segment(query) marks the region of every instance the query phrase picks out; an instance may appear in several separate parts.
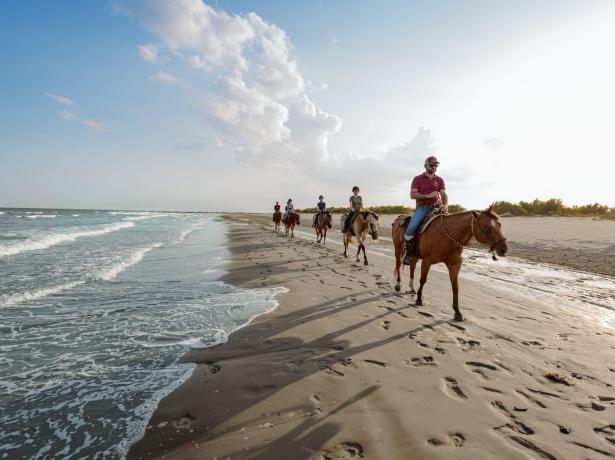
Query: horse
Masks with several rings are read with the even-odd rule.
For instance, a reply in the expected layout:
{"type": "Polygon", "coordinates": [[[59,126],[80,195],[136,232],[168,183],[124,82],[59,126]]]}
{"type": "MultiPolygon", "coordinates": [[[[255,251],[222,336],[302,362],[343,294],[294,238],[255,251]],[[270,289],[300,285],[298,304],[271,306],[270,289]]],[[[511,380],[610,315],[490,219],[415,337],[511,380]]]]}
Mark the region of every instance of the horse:
{"type": "Polygon", "coordinates": [[[273,216],[273,220],[275,228],[274,231],[279,234],[281,220],[282,218],[282,214],[280,211],[276,211],[273,216]]]}
{"type": "MultiPolygon", "coordinates": [[[[345,233],[343,233],[344,251],[343,255],[347,258],[347,250],[350,239],[351,240],[353,233],[357,238],[359,244],[355,262],[359,262],[359,257],[361,250],[363,250],[364,260],[364,265],[368,265],[368,261],[366,255],[364,243],[369,232],[371,234],[373,239],[377,241],[379,226],[379,216],[370,211],[361,211],[356,212],[345,233]]],[[[347,214],[341,217],[341,228],[343,228],[347,214]]]]}
{"type": "Polygon", "coordinates": [[[315,230],[318,244],[322,240],[324,245],[326,241],[327,228],[332,228],[332,218],[331,214],[327,211],[323,212],[318,212],[316,219],[316,225],[315,230]]]}
{"type": "Polygon", "coordinates": [[[285,235],[288,236],[289,232],[289,228],[290,230],[291,237],[294,237],[294,229],[295,225],[299,225],[300,223],[300,215],[295,212],[291,212],[287,217],[284,222],[285,226],[285,235]]]}
{"type": "MultiPolygon", "coordinates": [[[[431,265],[442,262],[447,266],[453,294],[453,300],[454,320],[463,322],[463,317],[459,310],[458,299],[458,275],[461,269],[463,248],[474,238],[480,243],[489,247],[496,261],[495,253],[502,257],[508,252],[507,240],[502,234],[500,217],[493,211],[493,204],[488,209],[481,211],[474,210],[448,215],[439,215],[424,231],[420,236],[418,243],[419,254],[422,261],[420,283],[416,302],[416,306],[423,306],[422,293],[431,265]]],[[[400,270],[404,253],[404,243],[403,238],[406,227],[397,220],[393,224],[392,234],[395,250],[395,269],[394,274],[396,278],[395,290],[400,292],[400,270]]],[[[414,295],[414,271],[419,258],[413,255],[410,268],[410,293],[414,295]]]]}

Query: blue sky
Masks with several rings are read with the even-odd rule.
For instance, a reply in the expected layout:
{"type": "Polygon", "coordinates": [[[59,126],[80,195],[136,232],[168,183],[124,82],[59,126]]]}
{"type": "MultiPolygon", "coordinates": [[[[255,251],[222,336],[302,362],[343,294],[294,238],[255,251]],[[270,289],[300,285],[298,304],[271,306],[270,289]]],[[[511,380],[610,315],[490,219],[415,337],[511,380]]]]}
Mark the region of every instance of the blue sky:
{"type": "Polygon", "coordinates": [[[612,137],[615,101],[613,56],[615,5],[607,1],[487,2],[341,2],[204,2],[200,0],[150,1],[0,2],[0,49],[3,59],[0,93],[0,206],[82,207],[196,210],[268,210],[274,201],[293,197],[299,206],[309,206],[321,192],[330,204],[345,204],[351,186],[359,183],[368,204],[409,203],[408,186],[427,154],[438,154],[451,201],[482,208],[491,201],[559,197],[570,204],[599,201],[614,206],[615,187],[606,179],[581,187],[578,172],[600,166],[600,171],[615,171],[615,142],[612,137]]]}

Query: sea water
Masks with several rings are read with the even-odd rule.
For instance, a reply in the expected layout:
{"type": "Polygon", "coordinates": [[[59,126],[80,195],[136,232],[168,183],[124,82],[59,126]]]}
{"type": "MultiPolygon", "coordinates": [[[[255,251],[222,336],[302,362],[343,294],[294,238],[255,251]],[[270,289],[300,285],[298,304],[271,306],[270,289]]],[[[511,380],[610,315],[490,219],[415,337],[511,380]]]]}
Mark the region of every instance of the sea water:
{"type": "Polygon", "coordinates": [[[227,258],[226,226],[212,214],[71,210],[4,209],[0,210],[0,406],[0,458],[123,458],[132,442],[140,438],[158,401],[190,376],[192,365],[178,362],[190,347],[207,347],[225,341],[228,334],[257,315],[276,307],[274,298],[283,288],[240,289],[220,281],[221,265],[227,258]]]}

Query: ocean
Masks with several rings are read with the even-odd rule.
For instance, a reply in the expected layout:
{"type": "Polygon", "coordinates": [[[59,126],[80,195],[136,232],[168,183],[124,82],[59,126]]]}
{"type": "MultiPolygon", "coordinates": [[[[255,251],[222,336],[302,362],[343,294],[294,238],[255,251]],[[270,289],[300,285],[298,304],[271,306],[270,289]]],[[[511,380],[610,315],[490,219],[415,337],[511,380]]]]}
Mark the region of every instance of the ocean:
{"type": "Polygon", "coordinates": [[[275,297],[284,288],[241,289],[219,281],[227,255],[225,224],[214,214],[113,211],[14,209],[0,208],[0,414],[0,458],[123,458],[131,444],[141,437],[158,401],[188,378],[194,365],[178,362],[187,349],[208,347],[225,341],[230,333],[276,305],[275,297]]]}

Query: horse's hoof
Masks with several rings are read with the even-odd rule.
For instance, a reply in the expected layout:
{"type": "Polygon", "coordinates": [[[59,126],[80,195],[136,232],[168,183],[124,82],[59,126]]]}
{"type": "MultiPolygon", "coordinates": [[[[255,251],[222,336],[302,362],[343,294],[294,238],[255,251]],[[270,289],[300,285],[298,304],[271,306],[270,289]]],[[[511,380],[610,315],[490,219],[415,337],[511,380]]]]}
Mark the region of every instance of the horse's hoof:
{"type": "Polygon", "coordinates": [[[456,312],[454,316],[454,320],[458,322],[463,322],[464,320],[462,314],[456,312]]]}
{"type": "Polygon", "coordinates": [[[416,294],[416,292],[414,288],[411,288],[409,292],[409,294],[414,295],[416,294]]]}
{"type": "Polygon", "coordinates": [[[417,302],[416,300],[415,306],[422,306],[424,305],[421,299],[417,299],[417,302]]]}
{"type": "Polygon", "coordinates": [[[364,265],[367,266],[368,265],[368,261],[364,261],[364,265]]]}
{"type": "Polygon", "coordinates": [[[402,289],[401,288],[399,284],[396,284],[395,287],[395,291],[398,292],[402,289]]]}

